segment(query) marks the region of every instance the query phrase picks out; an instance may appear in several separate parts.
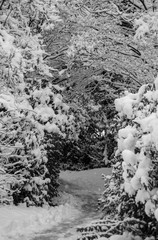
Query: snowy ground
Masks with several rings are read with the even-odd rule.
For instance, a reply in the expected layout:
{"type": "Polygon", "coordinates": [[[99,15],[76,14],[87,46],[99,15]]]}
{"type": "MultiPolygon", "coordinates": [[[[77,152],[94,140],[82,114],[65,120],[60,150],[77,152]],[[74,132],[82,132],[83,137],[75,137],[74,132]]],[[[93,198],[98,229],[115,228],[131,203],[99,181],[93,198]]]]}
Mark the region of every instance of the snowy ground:
{"type": "Polygon", "coordinates": [[[32,207],[28,208],[22,205],[17,207],[13,206],[0,207],[0,240],[22,240],[37,239],[60,239],[58,238],[51,238],[51,233],[55,231],[62,233],[59,235],[64,236],[62,232],[64,228],[66,233],[67,228],[73,227],[72,224],[76,225],[79,223],[81,224],[83,219],[88,221],[91,217],[98,216],[95,208],[97,195],[102,192],[104,183],[101,177],[102,173],[106,174],[110,174],[112,170],[104,168],[105,169],[97,169],[79,172],[72,172],[70,171],[62,172],[60,176],[61,185],[60,189],[61,193],[61,198],[56,200],[61,204],[59,206],[50,208],[49,207],[41,208],[32,207]],[[91,213],[91,209],[95,210],[91,213]]]}
{"type": "Polygon", "coordinates": [[[13,207],[1,207],[0,210],[0,240],[10,240],[8,239],[21,240],[30,239],[34,235],[33,234],[41,232],[47,229],[53,228],[53,226],[57,225],[66,220],[69,219],[73,220],[79,213],[74,207],[69,204],[65,204],[58,207],[45,209],[33,207],[27,208],[23,206],[17,207],[11,206],[13,207]]]}

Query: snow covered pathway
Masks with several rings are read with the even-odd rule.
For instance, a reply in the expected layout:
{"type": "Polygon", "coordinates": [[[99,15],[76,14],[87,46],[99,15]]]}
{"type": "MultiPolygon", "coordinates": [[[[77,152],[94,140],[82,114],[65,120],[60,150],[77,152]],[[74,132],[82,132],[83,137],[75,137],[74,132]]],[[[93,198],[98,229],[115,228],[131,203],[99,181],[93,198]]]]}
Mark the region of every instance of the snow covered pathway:
{"type": "Polygon", "coordinates": [[[78,172],[70,172],[72,171],[61,172],[60,177],[60,198],[57,199],[59,206],[55,207],[47,208],[27,208],[23,206],[0,207],[0,240],[67,240],[76,240],[75,233],[76,227],[86,223],[99,217],[99,213],[97,210],[97,203],[98,195],[103,191],[104,187],[103,188],[104,183],[101,177],[102,172],[106,175],[112,173],[110,169],[103,168],[101,169],[97,169],[78,172]]]}
{"type": "Polygon", "coordinates": [[[102,173],[107,175],[111,173],[110,169],[103,168],[101,169],[96,169],[78,172],[74,172],[70,171],[62,172],[60,176],[60,184],[61,182],[60,190],[63,195],[60,199],[68,204],[72,207],[72,213],[75,208],[76,212],[74,219],[68,219],[41,234],[36,235],[32,240],[77,240],[76,233],[76,228],[91,221],[99,218],[101,213],[99,213],[98,208],[97,202],[99,196],[102,192],[104,188],[104,183],[101,177],[102,173]]]}

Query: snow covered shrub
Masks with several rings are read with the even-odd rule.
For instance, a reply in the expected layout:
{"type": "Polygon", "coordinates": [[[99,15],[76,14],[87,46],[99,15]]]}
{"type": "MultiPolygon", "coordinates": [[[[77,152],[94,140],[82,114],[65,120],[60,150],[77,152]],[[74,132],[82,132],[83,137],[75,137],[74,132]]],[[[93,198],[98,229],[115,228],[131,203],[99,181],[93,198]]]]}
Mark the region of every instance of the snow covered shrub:
{"type": "MultiPolygon", "coordinates": [[[[9,90],[3,89],[0,95],[0,106],[1,128],[2,134],[0,138],[2,147],[5,151],[2,152],[1,161],[1,173],[2,179],[1,184],[3,189],[5,184],[9,184],[8,192],[3,193],[3,199],[8,196],[12,196],[15,204],[26,201],[28,205],[41,205],[45,202],[48,202],[52,204],[52,197],[56,195],[57,191],[59,171],[59,166],[60,157],[57,157],[58,146],[56,146],[56,140],[61,136],[63,140],[66,137],[73,138],[75,133],[75,119],[68,105],[63,102],[63,98],[61,94],[62,90],[58,85],[51,85],[47,80],[35,81],[33,86],[27,82],[27,88],[25,87],[25,94],[23,91],[23,95],[12,95],[9,90]],[[55,144],[56,149],[53,148],[55,144]]],[[[2,200],[1,202],[6,202],[2,200]]]]}
{"type": "Polygon", "coordinates": [[[26,201],[28,205],[41,205],[46,201],[50,201],[50,187],[54,186],[51,196],[56,194],[57,178],[59,170],[55,161],[51,162],[52,157],[51,148],[53,144],[51,140],[53,134],[57,134],[65,137],[69,131],[69,135],[73,136],[74,128],[74,118],[72,114],[68,114],[69,109],[68,105],[64,103],[59,86],[49,84],[50,79],[53,68],[48,66],[44,59],[47,54],[44,49],[43,34],[53,28],[55,22],[59,20],[55,6],[56,1],[42,0],[37,0],[29,1],[30,0],[15,1],[7,0],[2,2],[1,6],[0,21],[0,68],[1,86],[0,103],[2,127],[1,144],[5,148],[2,152],[1,161],[1,194],[1,202],[8,202],[13,200],[15,204],[26,201]],[[43,86],[42,75],[44,78],[45,86],[43,86]],[[51,166],[48,171],[47,167],[51,166]]]}
{"type": "Polygon", "coordinates": [[[115,103],[116,109],[122,122],[122,127],[118,133],[118,148],[115,154],[115,163],[112,176],[105,179],[108,181],[107,188],[103,194],[102,200],[106,209],[109,204],[109,211],[111,214],[114,210],[118,217],[122,219],[129,217],[141,220],[143,224],[142,235],[152,235],[157,236],[158,206],[158,194],[157,190],[158,182],[157,174],[158,170],[157,160],[158,154],[157,155],[158,145],[158,123],[157,106],[158,98],[157,77],[154,85],[143,85],[135,95],[126,91],[124,96],[119,99],[116,99],[115,103]]]}
{"type": "Polygon", "coordinates": [[[49,192],[48,196],[50,203],[53,195],[57,193],[58,180],[60,164],[61,164],[61,160],[65,157],[63,153],[63,145],[67,141],[71,139],[76,139],[78,135],[79,130],[76,125],[76,120],[71,108],[65,103],[63,99],[62,92],[65,88],[58,86],[60,85],[55,85],[51,84],[48,80],[44,79],[39,81],[35,81],[33,88],[31,84],[27,84],[27,88],[25,90],[27,94],[27,98],[32,108],[36,113],[36,117],[38,121],[41,125],[41,127],[44,131],[44,144],[47,154],[48,162],[46,163],[51,181],[49,185],[49,192]]]}
{"type": "Polygon", "coordinates": [[[8,198],[16,204],[20,202],[26,202],[27,205],[42,205],[46,201],[47,197],[48,184],[50,181],[50,179],[46,177],[48,172],[46,165],[47,160],[46,153],[43,143],[44,132],[38,123],[36,119],[36,115],[27,102],[21,100],[18,102],[13,95],[8,92],[0,94],[0,129],[1,133],[0,138],[0,164],[1,168],[0,189],[0,199],[1,203],[9,203],[8,198]]]}

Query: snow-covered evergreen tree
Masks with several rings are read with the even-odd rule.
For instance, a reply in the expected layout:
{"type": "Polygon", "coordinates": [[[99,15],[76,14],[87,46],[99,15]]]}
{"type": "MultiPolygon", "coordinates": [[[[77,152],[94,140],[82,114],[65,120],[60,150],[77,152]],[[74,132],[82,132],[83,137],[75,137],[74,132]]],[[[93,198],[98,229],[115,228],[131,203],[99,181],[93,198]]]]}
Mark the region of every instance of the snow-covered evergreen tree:
{"type": "Polygon", "coordinates": [[[51,158],[50,153],[51,145],[53,144],[50,140],[52,134],[58,134],[64,137],[73,135],[75,129],[74,124],[74,118],[73,114],[69,114],[69,106],[63,100],[62,92],[63,88],[58,85],[51,84],[51,80],[53,68],[48,65],[44,58],[47,54],[44,49],[43,34],[51,30],[56,22],[61,20],[58,16],[58,12],[55,6],[56,1],[42,1],[38,0],[28,1],[27,0],[17,1],[6,0],[1,3],[0,8],[1,12],[0,17],[0,75],[1,79],[0,83],[1,87],[0,94],[0,109],[1,135],[0,139],[1,143],[1,147],[0,164],[1,168],[0,175],[1,184],[0,197],[0,202],[8,204],[12,201],[16,204],[20,202],[25,202],[29,205],[42,205],[46,202],[53,201],[49,198],[56,194],[57,182],[59,171],[56,161],[50,164],[51,158]],[[50,195],[50,187],[52,184],[52,190],[50,195]]]}

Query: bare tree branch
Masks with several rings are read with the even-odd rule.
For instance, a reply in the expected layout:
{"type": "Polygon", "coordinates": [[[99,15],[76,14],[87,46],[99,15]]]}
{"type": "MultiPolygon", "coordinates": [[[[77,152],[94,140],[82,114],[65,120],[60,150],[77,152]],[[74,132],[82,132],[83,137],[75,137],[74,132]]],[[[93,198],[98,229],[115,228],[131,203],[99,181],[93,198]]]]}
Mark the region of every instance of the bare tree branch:
{"type": "Polygon", "coordinates": [[[0,5],[0,10],[2,10],[2,8],[6,0],[2,0],[1,4],[0,5]]]}
{"type": "Polygon", "coordinates": [[[129,1],[130,3],[137,8],[141,10],[143,9],[141,7],[134,3],[130,0],[129,1]]]}
{"type": "Polygon", "coordinates": [[[145,10],[147,10],[147,8],[145,4],[144,0],[139,0],[142,4],[145,10]]]}

